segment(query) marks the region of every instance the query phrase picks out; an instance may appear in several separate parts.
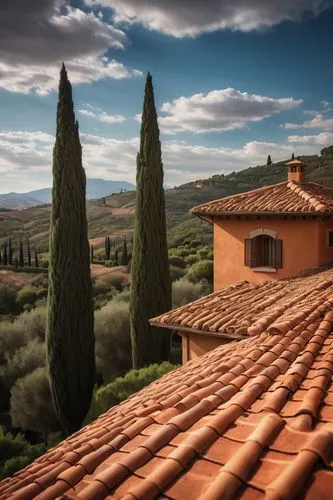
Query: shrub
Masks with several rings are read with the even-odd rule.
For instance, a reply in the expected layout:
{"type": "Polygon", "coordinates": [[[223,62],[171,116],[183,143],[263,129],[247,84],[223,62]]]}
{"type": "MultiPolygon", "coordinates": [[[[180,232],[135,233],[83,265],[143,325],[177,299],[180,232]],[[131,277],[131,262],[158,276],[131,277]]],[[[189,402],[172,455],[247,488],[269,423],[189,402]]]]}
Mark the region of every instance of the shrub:
{"type": "Polygon", "coordinates": [[[100,310],[95,312],[95,347],[97,371],[102,374],[104,383],[108,382],[114,377],[124,373],[131,368],[132,364],[129,310],[129,304],[123,301],[115,301],[113,300],[100,310]]]}
{"type": "Polygon", "coordinates": [[[15,314],[19,311],[19,307],[17,303],[16,302],[16,291],[14,288],[7,285],[0,283],[0,314],[15,314]]]}
{"type": "Polygon", "coordinates": [[[116,275],[111,275],[111,277],[109,279],[110,284],[117,290],[120,291],[122,291],[124,287],[124,280],[122,276],[115,274],[116,275]]]}
{"type": "Polygon", "coordinates": [[[178,256],[171,256],[170,258],[169,256],[169,261],[170,265],[172,265],[179,268],[183,269],[186,267],[186,263],[184,259],[178,256]]]}
{"type": "Polygon", "coordinates": [[[4,429],[0,427],[0,480],[15,473],[17,471],[26,466],[46,451],[45,446],[41,444],[35,445],[30,445],[24,438],[23,434],[18,434],[15,436],[10,433],[6,433],[4,429]]]}
{"type": "Polygon", "coordinates": [[[183,278],[176,281],[172,284],[172,296],[173,308],[179,307],[183,305],[193,301],[199,298],[202,294],[202,287],[200,283],[191,283],[187,278],[183,278]]]}
{"type": "Polygon", "coordinates": [[[7,357],[6,364],[0,368],[0,373],[6,383],[6,387],[9,387],[14,384],[17,379],[23,377],[32,372],[37,368],[44,366],[46,362],[46,353],[45,342],[40,342],[36,339],[34,339],[29,342],[15,351],[15,352],[11,357],[7,357]]]}
{"type": "Polygon", "coordinates": [[[12,423],[14,427],[18,427],[44,433],[45,436],[48,432],[56,431],[60,429],[60,425],[53,406],[47,371],[47,367],[39,367],[31,373],[22,378],[18,379],[12,388],[11,393],[11,411],[12,423]]]}
{"type": "Polygon", "coordinates": [[[92,289],[93,297],[98,297],[96,296],[102,295],[106,296],[107,295],[111,298],[114,291],[111,285],[102,281],[97,280],[92,284],[92,289]]]}
{"type": "Polygon", "coordinates": [[[192,265],[190,269],[187,274],[188,279],[193,282],[197,282],[203,279],[206,279],[210,284],[213,280],[213,262],[209,260],[202,260],[192,265]]]}
{"type": "Polygon", "coordinates": [[[118,404],[122,401],[126,399],[132,394],[141,389],[168,372],[176,368],[176,366],[168,362],[164,362],[161,364],[153,364],[145,368],[138,370],[131,370],[123,377],[119,377],[109,384],[97,390],[96,395],[96,402],[102,413],[105,412],[111,407],[118,404]]]}
{"type": "Polygon", "coordinates": [[[38,297],[38,290],[37,288],[26,285],[17,293],[16,301],[18,305],[22,308],[26,306],[33,306],[36,301],[38,297]]]}
{"type": "Polygon", "coordinates": [[[185,270],[182,269],[174,266],[172,265],[171,264],[169,268],[170,274],[170,278],[172,282],[181,278],[185,275],[185,270]]]}
{"type": "Polygon", "coordinates": [[[195,239],[190,242],[190,245],[192,248],[196,248],[202,245],[202,242],[199,240],[195,239]]]}
{"type": "Polygon", "coordinates": [[[127,288],[120,292],[114,295],[113,300],[113,302],[124,302],[129,303],[130,299],[130,290],[131,289],[127,288]]]}
{"type": "Polygon", "coordinates": [[[186,263],[190,265],[192,265],[198,261],[199,259],[199,258],[196,254],[194,255],[193,254],[189,255],[189,256],[185,258],[186,263]]]}
{"type": "Polygon", "coordinates": [[[197,253],[198,256],[199,254],[200,259],[207,259],[207,258],[209,251],[208,247],[204,247],[200,249],[199,249],[197,253]]]}

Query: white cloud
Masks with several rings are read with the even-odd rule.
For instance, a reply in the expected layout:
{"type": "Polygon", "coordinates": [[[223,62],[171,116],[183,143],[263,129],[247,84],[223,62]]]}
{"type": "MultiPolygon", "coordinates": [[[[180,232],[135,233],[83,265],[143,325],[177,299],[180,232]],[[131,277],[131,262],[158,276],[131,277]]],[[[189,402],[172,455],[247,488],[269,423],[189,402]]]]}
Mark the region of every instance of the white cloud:
{"type": "Polygon", "coordinates": [[[313,145],[325,145],[325,146],[329,145],[333,143],[333,133],[331,132],[323,132],[316,135],[303,135],[305,136],[297,135],[292,135],[288,137],[288,142],[291,143],[295,143],[313,145]]]}
{"type": "Polygon", "coordinates": [[[313,119],[312,119],[300,124],[292,123],[287,123],[281,126],[284,128],[288,130],[305,129],[332,129],[333,127],[333,118],[328,118],[324,116],[324,115],[320,113],[316,113],[313,119]]]}
{"type": "Polygon", "coordinates": [[[15,92],[28,93],[34,91],[40,95],[44,95],[57,89],[58,85],[60,67],[65,54],[65,61],[72,83],[89,83],[105,78],[119,79],[143,75],[141,71],[127,67],[113,58],[105,57],[108,48],[123,49],[128,41],[125,32],[103,21],[102,17],[91,12],[87,13],[81,10],[62,5],[61,11],[58,0],[18,0],[14,2],[3,2],[0,6],[0,88],[15,92]]]}
{"type": "Polygon", "coordinates": [[[195,36],[205,32],[212,32],[223,29],[229,29],[247,32],[249,31],[268,28],[285,20],[299,21],[308,14],[316,15],[333,5],[333,0],[251,0],[205,0],[154,0],[85,0],[88,5],[93,3],[114,8],[116,21],[139,22],[150,29],[157,30],[176,37],[195,36]]]}
{"type": "MultiPolygon", "coordinates": [[[[206,94],[201,93],[193,95],[190,97],[181,97],[169,102],[164,103],[161,107],[161,111],[168,114],[168,116],[158,118],[162,133],[173,134],[178,132],[187,131],[196,133],[239,129],[244,127],[247,122],[258,121],[277,113],[294,108],[300,105],[303,101],[292,98],[273,98],[244,92],[231,88],[219,90],[213,90],[206,94]]],[[[140,115],[136,115],[136,119],[139,119],[140,115]]]]}
{"type": "Polygon", "coordinates": [[[99,121],[107,123],[117,123],[125,121],[127,119],[122,115],[111,115],[103,111],[102,109],[91,106],[89,106],[89,109],[80,108],[78,112],[84,116],[91,118],[96,119],[99,121]],[[91,110],[94,108],[94,111],[91,110]]]}
{"type": "MultiPolygon", "coordinates": [[[[259,164],[265,164],[268,153],[276,161],[288,158],[294,150],[295,146],[294,142],[303,142],[297,140],[284,144],[269,142],[252,141],[239,148],[221,147],[210,147],[190,144],[185,141],[171,141],[162,142],[162,152],[165,176],[165,183],[169,185],[177,185],[200,178],[206,178],[215,174],[228,173],[259,164]]],[[[51,135],[40,132],[10,132],[2,131],[0,135],[0,159],[1,191],[26,191],[37,188],[51,186],[52,150],[55,138],[51,135]]],[[[136,156],[139,146],[139,138],[135,137],[128,139],[118,140],[90,134],[81,134],[81,141],[83,148],[83,162],[88,177],[98,177],[114,180],[127,180],[135,183],[136,167],[136,156]]],[[[305,154],[311,154],[317,152],[318,146],[327,145],[333,143],[333,137],[327,134],[326,138],[304,141],[300,153],[305,154]]]]}

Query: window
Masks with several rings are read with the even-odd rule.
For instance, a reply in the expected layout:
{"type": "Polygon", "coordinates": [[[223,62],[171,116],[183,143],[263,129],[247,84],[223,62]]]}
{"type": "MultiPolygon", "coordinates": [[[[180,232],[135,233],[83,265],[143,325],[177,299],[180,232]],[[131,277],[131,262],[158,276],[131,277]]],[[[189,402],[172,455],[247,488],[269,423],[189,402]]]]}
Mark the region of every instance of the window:
{"type": "Polygon", "coordinates": [[[262,234],[245,240],[245,265],[254,268],[282,268],[282,240],[276,239],[266,234],[262,234]]]}
{"type": "Polygon", "coordinates": [[[333,248],[333,230],[327,230],[327,245],[329,248],[333,248]]]}

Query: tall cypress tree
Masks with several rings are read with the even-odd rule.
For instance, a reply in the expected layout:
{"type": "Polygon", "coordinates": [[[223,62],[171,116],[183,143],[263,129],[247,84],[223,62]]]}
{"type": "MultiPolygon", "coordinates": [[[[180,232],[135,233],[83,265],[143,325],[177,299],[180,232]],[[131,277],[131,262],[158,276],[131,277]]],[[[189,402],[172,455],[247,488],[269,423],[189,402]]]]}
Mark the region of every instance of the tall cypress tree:
{"type": "Polygon", "coordinates": [[[72,89],[63,64],[60,75],[59,94],[57,109],[57,122],[56,139],[53,154],[53,176],[52,205],[50,231],[49,284],[47,315],[47,357],[53,403],[60,422],[67,434],[77,430],[81,425],[90,407],[95,378],[95,367],[92,286],[90,273],[89,250],[86,211],[86,178],[82,163],[82,151],[79,136],[78,124],[75,120],[72,97],[72,89]]]}
{"type": "Polygon", "coordinates": [[[35,262],[35,267],[38,268],[39,266],[38,254],[37,249],[34,250],[35,262]]]}
{"type": "Polygon", "coordinates": [[[25,263],[24,260],[24,253],[22,241],[20,241],[19,252],[19,263],[20,267],[22,267],[23,268],[25,263]]]}
{"type": "Polygon", "coordinates": [[[123,248],[121,260],[121,265],[126,266],[128,263],[128,259],[127,242],[126,237],[125,235],[123,242],[123,248]]]}
{"type": "Polygon", "coordinates": [[[267,162],[266,165],[269,166],[272,164],[271,155],[269,154],[267,158],[267,162]]]}
{"type": "Polygon", "coordinates": [[[13,264],[13,252],[11,238],[9,238],[8,241],[8,263],[11,267],[13,264]]]}
{"type": "Polygon", "coordinates": [[[107,256],[107,260],[110,260],[111,254],[111,245],[110,238],[111,237],[107,236],[107,250],[108,254],[107,256]]]}
{"type": "Polygon", "coordinates": [[[91,245],[90,250],[90,262],[93,263],[94,261],[94,249],[93,245],[91,245]]]}
{"type": "Polygon", "coordinates": [[[2,253],[0,248],[0,265],[2,265],[2,253]]]}
{"type": "Polygon", "coordinates": [[[5,242],[3,246],[3,263],[6,267],[8,263],[7,254],[7,242],[5,242]]]}
{"type": "Polygon", "coordinates": [[[293,152],[292,155],[291,160],[294,160],[295,158],[295,156],[293,152]]]}
{"type": "Polygon", "coordinates": [[[27,242],[27,255],[28,261],[28,265],[30,268],[32,264],[31,259],[31,253],[29,239],[27,242]]]}
{"type": "Polygon", "coordinates": [[[163,167],[156,110],[154,100],[152,78],[149,72],[146,80],[140,138],[140,150],[137,155],[136,196],[135,226],[134,231],[131,269],[132,275],[130,301],[130,312],[133,368],[139,368],[154,362],[158,362],[169,359],[170,336],[167,330],[150,326],[149,319],[171,309],[171,289],[166,232],[165,203],[163,184],[163,167]]]}

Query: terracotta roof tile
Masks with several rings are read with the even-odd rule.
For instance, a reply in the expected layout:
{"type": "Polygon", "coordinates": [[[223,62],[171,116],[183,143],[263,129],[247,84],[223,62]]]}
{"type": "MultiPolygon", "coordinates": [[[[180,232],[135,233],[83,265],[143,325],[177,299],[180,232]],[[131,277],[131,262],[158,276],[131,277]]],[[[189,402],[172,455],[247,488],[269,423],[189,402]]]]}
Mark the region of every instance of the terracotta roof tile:
{"type": "MultiPolygon", "coordinates": [[[[332,265],[311,269],[293,278],[256,284],[245,282],[240,282],[211,294],[152,319],[150,323],[169,328],[183,330],[188,329],[197,333],[205,333],[209,335],[222,335],[228,337],[240,338],[250,335],[257,335],[266,330],[270,333],[285,333],[291,329],[305,326],[304,322],[306,319],[308,324],[321,316],[324,311],[330,311],[333,306],[333,276],[332,265]],[[206,320],[214,316],[214,321],[206,320]],[[200,317],[200,321],[195,320],[200,317]]],[[[322,323],[317,335],[321,335],[321,331],[331,327],[331,323],[327,321],[322,323]]]]}
{"type": "Polygon", "coordinates": [[[308,213],[316,214],[333,212],[333,189],[325,187],[315,183],[309,182],[298,183],[285,181],[281,183],[268,186],[244,193],[234,195],[200,205],[193,208],[191,212],[197,215],[215,215],[248,213],[269,213],[294,214],[299,213],[303,214],[308,213]]]}
{"type": "Polygon", "coordinates": [[[189,362],[175,372],[171,372],[134,395],[64,441],[11,478],[0,482],[0,499],[106,499],[110,498],[131,500],[161,498],[178,500],[200,498],[204,500],[219,498],[268,499],[301,497],[307,499],[329,498],[333,482],[333,289],[330,269],[321,269],[278,284],[284,296],[254,314],[251,308],[256,308],[255,293],[277,292],[273,283],[254,287],[244,283],[199,300],[220,299],[212,304],[229,314],[232,306],[238,320],[241,309],[256,323],[263,313],[272,318],[260,334],[221,346],[201,357],[189,362]],[[233,293],[238,299],[229,306],[226,297],[233,293]],[[284,329],[270,326],[287,323],[284,329]],[[279,310],[279,315],[273,314],[269,309],[279,310]]]}

